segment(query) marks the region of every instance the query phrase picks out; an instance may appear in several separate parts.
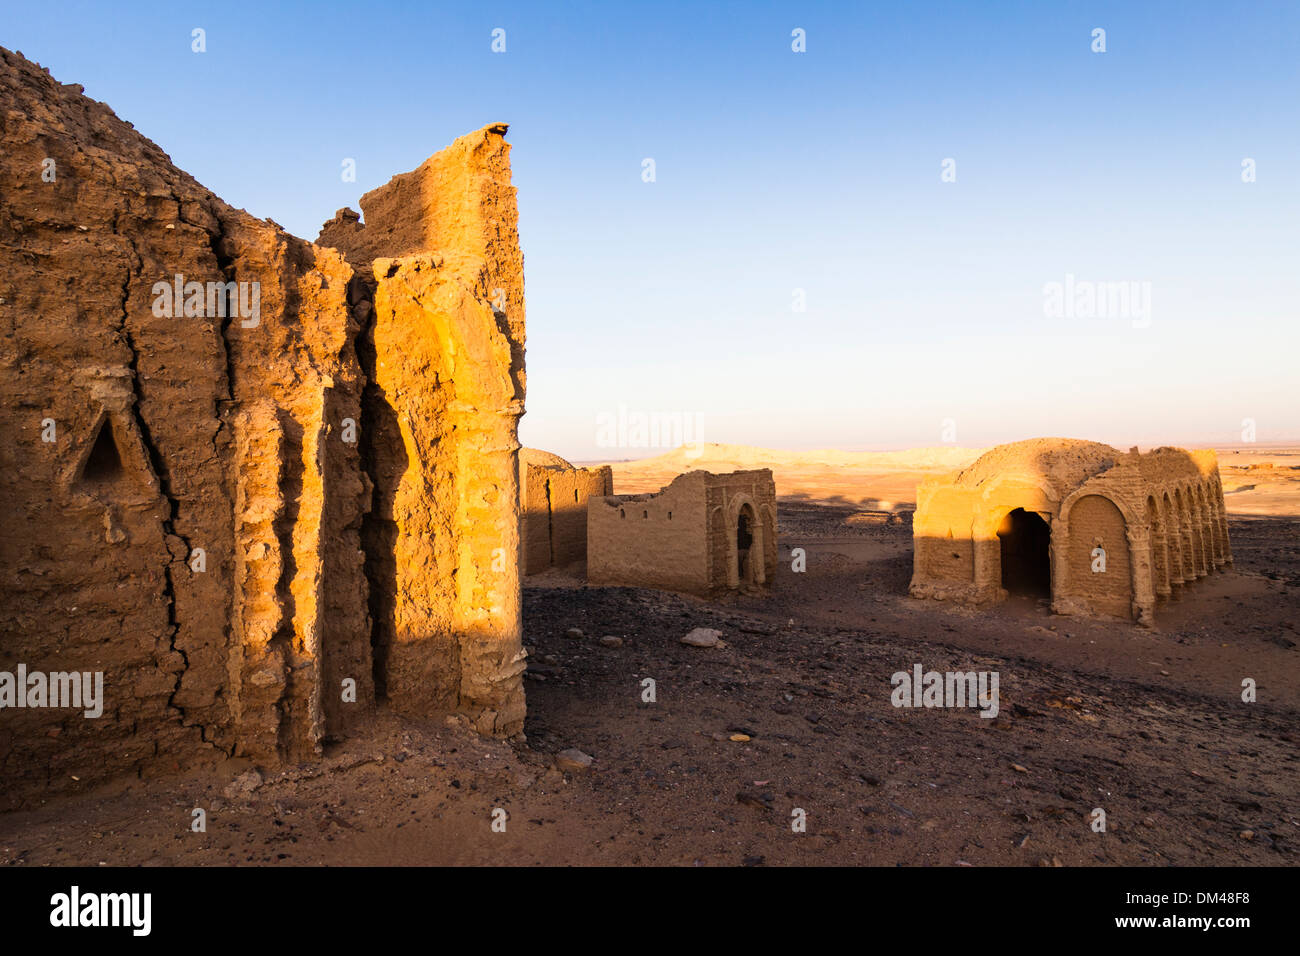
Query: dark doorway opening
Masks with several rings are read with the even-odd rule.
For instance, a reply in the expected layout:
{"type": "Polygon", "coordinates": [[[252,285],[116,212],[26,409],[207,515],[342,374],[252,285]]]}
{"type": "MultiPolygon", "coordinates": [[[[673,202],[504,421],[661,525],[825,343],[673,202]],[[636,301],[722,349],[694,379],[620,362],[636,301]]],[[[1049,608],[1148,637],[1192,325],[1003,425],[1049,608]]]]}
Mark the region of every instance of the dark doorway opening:
{"type": "Polygon", "coordinates": [[[739,511],[737,526],[737,540],[738,574],[739,579],[742,583],[750,580],[750,550],[753,543],[752,522],[752,514],[747,505],[739,511]]]}
{"type": "Polygon", "coordinates": [[[121,474],[123,469],[120,455],[112,434],[110,423],[106,418],[101,424],[83,469],[82,476],[83,480],[90,483],[100,483],[114,480],[121,474]]]}
{"type": "Polygon", "coordinates": [[[1051,575],[1049,552],[1050,540],[1050,529],[1046,521],[1037,513],[1016,509],[1007,514],[998,533],[1001,550],[1001,586],[1010,593],[1041,597],[1050,597],[1051,575]]]}

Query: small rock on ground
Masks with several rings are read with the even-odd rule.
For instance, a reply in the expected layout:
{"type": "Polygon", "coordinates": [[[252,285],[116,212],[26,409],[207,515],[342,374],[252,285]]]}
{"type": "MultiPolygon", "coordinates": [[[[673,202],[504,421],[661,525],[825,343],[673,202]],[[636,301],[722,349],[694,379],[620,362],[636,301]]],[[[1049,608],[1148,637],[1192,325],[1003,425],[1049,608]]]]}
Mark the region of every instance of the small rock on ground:
{"type": "Polygon", "coordinates": [[[715,629],[707,628],[696,628],[680,639],[680,643],[690,646],[705,648],[724,648],[728,645],[721,640],[721,632],[715,629]]]}
{"type": "Polygon", "coordinates": [[[584,771],[590,769],[593,757],[574,747],[557,753],[555,760],[556,766],[560,771],[575,772],[584,771]]]}

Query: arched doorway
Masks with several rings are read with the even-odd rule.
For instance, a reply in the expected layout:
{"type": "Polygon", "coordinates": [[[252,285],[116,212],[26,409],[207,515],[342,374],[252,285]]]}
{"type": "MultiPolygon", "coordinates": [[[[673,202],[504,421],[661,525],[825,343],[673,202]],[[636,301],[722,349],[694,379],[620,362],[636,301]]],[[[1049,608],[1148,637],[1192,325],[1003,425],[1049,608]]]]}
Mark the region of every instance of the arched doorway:
{"type": "Polygon", "coordinates": [[[998,530],[1001,560],[1001,586],[1010,593],[1038,597],[1051,597],[1050,529],[1048,524],[1038,513],[1017,508],[1007,514],[998,530]]]}
{"type": "Polygon", "coordinates": [[[753,553],[755,540],[754,528],[755,516],[754,509],[748,504],[744,504],[737,514],[736,545],[738,579],[743,584],[755,581],[754,564],[755,557],[753,553]]]}

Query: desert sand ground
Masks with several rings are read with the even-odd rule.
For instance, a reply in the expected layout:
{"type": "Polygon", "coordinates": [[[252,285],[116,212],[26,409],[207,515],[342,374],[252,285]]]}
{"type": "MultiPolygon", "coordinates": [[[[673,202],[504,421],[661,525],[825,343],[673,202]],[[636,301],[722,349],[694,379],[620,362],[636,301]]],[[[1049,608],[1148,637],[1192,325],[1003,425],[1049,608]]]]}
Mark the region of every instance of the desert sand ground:
{"type": "Polygon", "coordinates": [[[779,570],[771,593],[711,602],[647,590],[584,587],[581,565],[526,579],[524,618],[529,657],[527,744],[483,740],[455,722],[410,722],[380,710],[371,732],[333,749],[322,764],[254,777],[235,760],[206,772],[130,781],[0,818],[0,861],[10,865],[116,864],[1081,865],[1295,865],[1300,844],[1300,451],[1283,448],[1220,451],[1235,566],[1192,585],[1157,610],[1157,628],[1056,616],[1029,598],[981,611],[910,599],[910,501],[918,476],[962,464],[958,448],[839,462],[816,455],[783,457],[715,448],[687,462],[616,463],[616,491],[652,490],[687,468],[774,467],[781,502],[779,570]],[[936,670],[995,670],[1001,675],[999,716],[990,720],[973,711],[907,710],[890,706],[890,675],[918,663],[936,670]],[[591,770],[564,774],[552,766],[555,753],[571,746],[595,756],[591,770]],[[726,649],[685,648],[679,637],[701,625],[722,630],[726,649]],[[1258,703],[1240,701],[1242,678],[1258,680],[1258,703]],[[790,571],[790,548],[807,550],[807,572],[790,571]],[[207,832],[190,831],[195,807],[207,810],[207,832]],[[1108,814],[1105,834],[1088,826],[1098,806],[1108,814]],[[655,680],[657,702],[642,702],[644,678],[655,680]],[[806,811],[807,832],[791,832],[795,809],[806,811]],[[490,828],[496,807],[508,814],[505,833],[490,828]],[[860,515],[878,509],[900,512],[889,522],[860,515]]]}

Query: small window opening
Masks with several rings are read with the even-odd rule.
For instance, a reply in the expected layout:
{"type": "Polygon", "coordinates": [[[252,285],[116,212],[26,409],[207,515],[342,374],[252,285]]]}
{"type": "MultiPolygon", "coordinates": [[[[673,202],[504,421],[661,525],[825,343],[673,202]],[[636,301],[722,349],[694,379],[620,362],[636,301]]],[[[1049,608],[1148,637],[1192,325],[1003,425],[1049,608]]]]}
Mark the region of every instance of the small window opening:
{"type": "Polygon", "coordinates": [[[82,472],[83,481],[94,483],[100,483],[112,481],[121,475],[123,471],[121,457],[113,437],[109,420],[105,419],[101,425],[82,472]]]}

